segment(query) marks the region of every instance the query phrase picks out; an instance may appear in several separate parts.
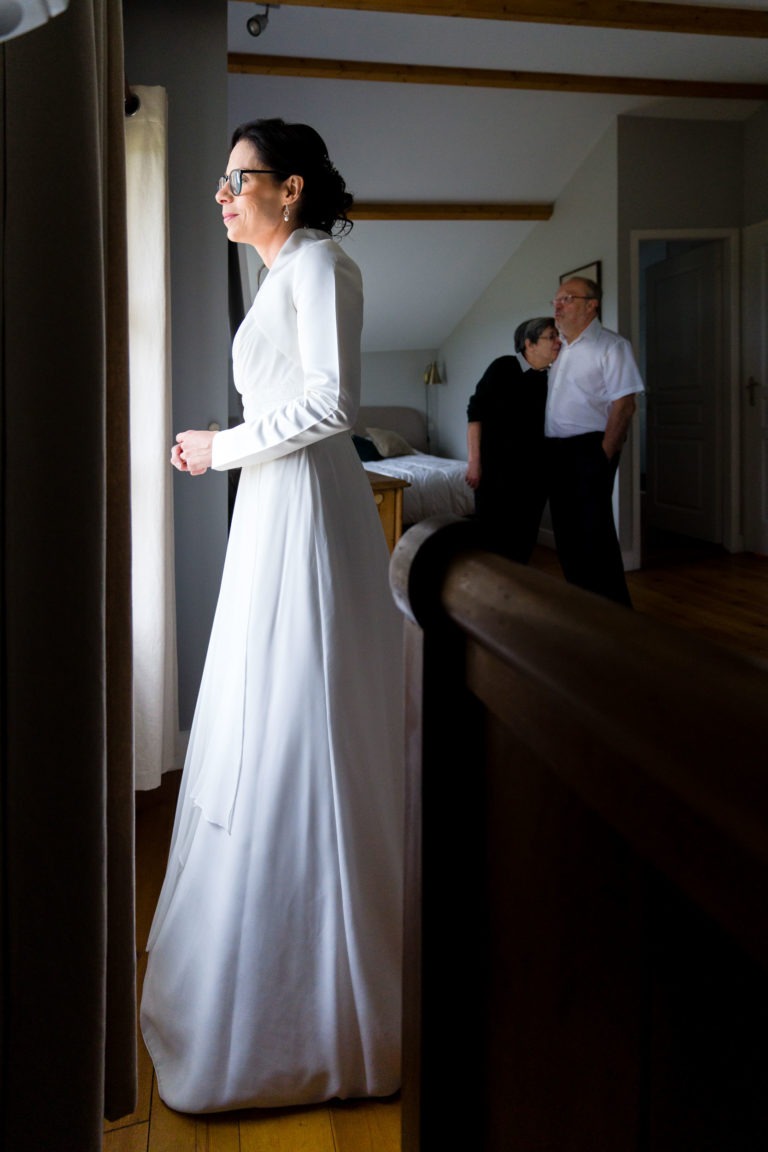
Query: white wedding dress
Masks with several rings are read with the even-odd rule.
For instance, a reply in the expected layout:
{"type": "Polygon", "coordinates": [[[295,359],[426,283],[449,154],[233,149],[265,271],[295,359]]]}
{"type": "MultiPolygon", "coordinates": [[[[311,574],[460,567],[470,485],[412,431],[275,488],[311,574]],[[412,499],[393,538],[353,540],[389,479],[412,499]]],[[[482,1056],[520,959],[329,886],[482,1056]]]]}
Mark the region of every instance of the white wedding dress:
{"type": "Polygon", "coordinates": [[[401,621],[388,588],[388,554],[371,489],[348,432],[358,404],[362,296],[358,269],[324,233],[303,229],[293,234],[274,262],[232,346],[236,384],[243,394],[245,424],[215,436],[213,465],[242,468],[221,589],[191,734],[166,877],[150,935],[140,1021],[163,1099],[171,1108],[191,1112],[303,1104],[339,1097],[390,1095],[400,1084],[403,767],[401,621]]]}

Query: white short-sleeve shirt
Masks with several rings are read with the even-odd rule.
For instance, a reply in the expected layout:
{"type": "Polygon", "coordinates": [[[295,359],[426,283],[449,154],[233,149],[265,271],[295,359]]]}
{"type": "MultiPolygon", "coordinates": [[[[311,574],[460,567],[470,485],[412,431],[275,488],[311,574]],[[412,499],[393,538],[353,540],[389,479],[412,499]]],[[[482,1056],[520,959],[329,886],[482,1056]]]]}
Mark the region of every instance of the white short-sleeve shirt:
{"type": "Polygon", "coordinates": [[[605,430],[612,403],[622,397],[644,391],[644,386],[636,364],[630,343],[623,337],[603,327],[599,320],[595,319],[570,343],[563,338],[559,355],[549,371],[549,382],[545,421],[545,436],[560,438],[605,430]]]}

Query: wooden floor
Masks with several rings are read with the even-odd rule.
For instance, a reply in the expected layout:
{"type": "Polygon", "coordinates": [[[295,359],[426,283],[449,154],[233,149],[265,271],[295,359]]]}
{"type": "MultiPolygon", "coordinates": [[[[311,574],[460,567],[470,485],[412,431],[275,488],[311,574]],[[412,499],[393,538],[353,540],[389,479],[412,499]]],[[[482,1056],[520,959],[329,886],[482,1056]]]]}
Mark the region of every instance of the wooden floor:
{"type": "MultiPolygon", "coordinates": [[[[149,1058],[139,1037],[139,1101],[136,1113],[105,1127],[103,1152],[400,1152],[400,1101],[336,1103],[312,1108],[252,1111],[207,1117],[191,1117],[172,1112],[159,1099],[149,1058]]],[[[768,664],[768,558],[745,554],[732,556],[716,549],[667,540],[649,554],[644,570],[627,575],[636,611],[685,630],[691,630],[719,644],[735,649],[768,664]]],[[[145,965],[144,947],[165,864],[172,822],[176,781],[170,776],[156,793],[140,794],[137,815],[137,944],[140,983],[145,965]]],[[[555,555],[540,547],[535,554],[531,565],[562,579],[555,555]]]]}
{"type": "MultiPolygon", "coordinates": [[[[695,632],[706,639],[763,661],[768,661],[768,558],[749,553],[729,554],[719,547],[673,536],[659,537],[648,554],[641,570],[627,573],[627,581],[635,610],[678,628],[695,632]]],[[[562,578],[556,555],[553,551],[539,547],[535,551],[531,566],[562,578]]]]}

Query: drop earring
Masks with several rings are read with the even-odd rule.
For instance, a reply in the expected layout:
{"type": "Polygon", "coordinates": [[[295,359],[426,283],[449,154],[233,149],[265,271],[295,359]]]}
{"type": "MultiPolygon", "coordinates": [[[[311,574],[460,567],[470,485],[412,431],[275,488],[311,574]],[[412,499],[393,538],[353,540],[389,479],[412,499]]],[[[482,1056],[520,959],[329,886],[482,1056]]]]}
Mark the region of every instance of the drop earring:
{"type": "Polygon", "coordinates": [[[284,207],[283,218],[287,224],[290,220],[290,214],[289,209],[287,203],[284,207]]]}

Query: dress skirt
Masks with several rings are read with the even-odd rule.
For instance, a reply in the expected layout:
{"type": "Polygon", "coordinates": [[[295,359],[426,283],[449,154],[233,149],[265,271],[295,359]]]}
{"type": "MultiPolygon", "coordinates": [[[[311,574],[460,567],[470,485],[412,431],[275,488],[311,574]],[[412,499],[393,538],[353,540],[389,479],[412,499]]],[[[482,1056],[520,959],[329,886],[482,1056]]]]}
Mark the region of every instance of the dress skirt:
{"type": "Polygon", "coordinates": [[[168,1106],[187,1113],[304,1104],[337,1097],[388,1096],[400,1086],[403,769],[402,624],[388,587],[388,552],[370,487],[349,436],[343,432],[241,473],[221,588],[183,775],[167,873],[152,928],[141,1012],[143,1033],[156,1070],[160,1094],[168,1106]]]}

